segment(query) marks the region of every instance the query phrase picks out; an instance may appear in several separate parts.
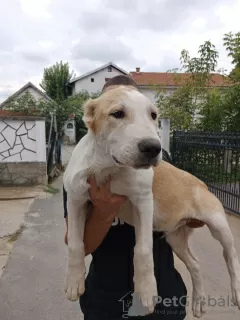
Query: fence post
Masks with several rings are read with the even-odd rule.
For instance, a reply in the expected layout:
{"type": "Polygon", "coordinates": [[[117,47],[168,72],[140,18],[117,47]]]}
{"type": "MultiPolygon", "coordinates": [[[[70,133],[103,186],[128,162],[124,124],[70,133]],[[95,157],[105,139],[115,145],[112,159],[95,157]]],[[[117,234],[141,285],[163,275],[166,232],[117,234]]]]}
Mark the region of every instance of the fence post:
{"type": "Polygon", "coordinates": [[[172,153],[171,155],[172,159],[172,163],[175,164],[175,160],[176,144],[176,130],[173,130],[172,141],[172,153]]]}
{"type": "Polygon", "coordinates": [[[161,122],[160,131],[161,140],[162,148],[166,150],[169,154],[170,152],[170,119],[166,118],[163,118],[159,121],[161,122]]]}
{"type": "Polygon", "coordinates": [[[226,149],[224,153],[224,168],[225,172],[230,173],[231,173],[231,166],[232,150],[230,149],[226,149]]]}

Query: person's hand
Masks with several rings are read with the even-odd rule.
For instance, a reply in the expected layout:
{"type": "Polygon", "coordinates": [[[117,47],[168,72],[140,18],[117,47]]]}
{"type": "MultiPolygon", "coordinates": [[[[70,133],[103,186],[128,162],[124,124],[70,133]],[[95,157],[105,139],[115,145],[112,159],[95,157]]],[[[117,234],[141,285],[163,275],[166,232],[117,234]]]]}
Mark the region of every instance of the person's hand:
{"type": "Polygon", "coordinates": [[[88,179],[88,183],[90,184],[89,195],[94,207],[94,213],[96,213],[97,214],[99,218],[103,219],[106,221],[113,220],[122,206],[125,202],[126,201],[126,197],[121,195],[112,194],[110,190],[110,176],[107,180],[99,189],[94,178],[93,179],[92,177],[88,179]]]}
{"type": "MultiPolygon", "coordinates": [[[[88,178],[88,182],[90,186],[89,192],[90,198],[93,204],[93,214],[97,215],[98,219],[103,220],[106,222],[110,222],[114,219],[121,207],[126,201],[126,197],[121,195],[112,194],[110,190],[110,178],[108,178],[106,182],[98,189],[96,182],[94,178],[88,178]]],[[[66,231],[64,240],[66,245],[68,244],[68,220],[66,216],[66,231]]]]}

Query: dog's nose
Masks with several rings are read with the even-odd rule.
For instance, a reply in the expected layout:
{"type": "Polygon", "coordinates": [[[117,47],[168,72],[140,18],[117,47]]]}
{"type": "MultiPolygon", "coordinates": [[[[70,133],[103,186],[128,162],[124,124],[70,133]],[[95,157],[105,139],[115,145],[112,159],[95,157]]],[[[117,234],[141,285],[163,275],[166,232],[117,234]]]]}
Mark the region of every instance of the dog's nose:
{"type": "Polygon", "coordinates": [[[140,151],[147,157],[151,159],[157,157],[161,151],[161,145],[159,141],[155,139],[144,139],[146,140],[142,140],[138,145],[140,151]]]}

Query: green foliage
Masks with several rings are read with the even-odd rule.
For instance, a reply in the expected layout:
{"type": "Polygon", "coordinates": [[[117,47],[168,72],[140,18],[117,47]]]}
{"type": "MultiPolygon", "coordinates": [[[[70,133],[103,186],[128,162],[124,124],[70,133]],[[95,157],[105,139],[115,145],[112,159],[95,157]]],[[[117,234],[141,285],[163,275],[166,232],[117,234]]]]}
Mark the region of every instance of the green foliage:
{"type": "Polygon", "coordinates": [[[68,84],[74,76],[73,72],[74,71],[70,72],[68,63],[64,63],[61,61],[59,62],[58,62],[54,65],[50,67],[44,69],[43,79],[40,85],[49,97],[56,101],[57,103],[61,103],[63,101],[68,98],[69,92],[68,84]]]}
{"type": "Polygon", "coordinates": [[[201,44],[198,51],[199,57],[195,57],[191,58],[187,50],[182,50],[180,60],[182,64],[182,69],[190,75],[188,82],[190,81],[197,85],[202,86],[206,84],[210,79],[210,74],[215,71],[217,64],[217,59],[219,55],[214,45],[210,41],[206,41],[202,46],[201,44]]]}
{"type": "Polygon", "coordinates": [[[238,58],[240,63],[240,33],[235,35],[229,34],[225,36],[224,41],[236,66],[229,76],[222,75],[224,80],[228,80],[229,86],[219,88],[213,86],[209,86],[212,80],[212,74],[216,72],[217,65],[218,53],[214,45],[209,40],[199,47],[198,56],[191,58],[187,50],[182,50],[180,59],[182,68],[187,75],[183,78],[178,69],[174,69],[174,79],[175,85],[179,87],[170,95],[166,95],[164,87],[160,88],[156,94],[157,104],[161,117],[166,117],[170,118],[171,124],[171,129],[187,129],[189,130],[198,129],[206,131],[218,130],[225,130],[238,131],[240,127],[240,85],[236,82],[237,76],[233,80],[232,76],[238,72],[238,58]]]}
{"type": "MultiPolygon", "coordinates": [[[[22,113],[26,115],[36,115],[46,117],[47,123],[52,114],[56,115],[58,132],[63,133],[63,128],[65,121],[69,119],[69,117],[73,115],[77,122],[82,121],[83,111],[82,107],[85,102],[89,99],[98,97],[101,93],[90,94],[86,91],[83,91],[73,96],[69,97],[60,103],[55,102],[54,100],[50,101],[46,101],[42,100],[37,102],[32,96],[29,92],[14,100],[10,101],[6,107],[6,110],[22,113]]],[[[83,126],[84,129],[84,123],[83,126]]]]}
{"type": "Polygon", "coordinates": [[[224,129],[223,127],[223,123],[222,122],[223,116],[222,112],[223,112],[224,97],[222,93],[217,89],[211,89],[213,90],[209,90],[205,97],[205,101],[202,101],[201,109],[199,113],[201,117],[201,119],[196,127],[201,130],[204,131],[220,131],[224,129]]]}
{"type": "Polygon", "coordinates": [[[240,81],[240,32],[233,34],[232,32],[228,32],[230,33],[225,34],[223,39],[224,41],[224,47],[225,45],[227,52],[228,50],[228,56],[232,58],[232,63],[234,66],[234,67],[229,76],[233,82],[240,81]]]}
{"type": "Polygon", "coordinates": [[[39,114],[38,110],[37,109],[36,102],[32,95],[27,91],[25,94],[18,98],[13,100],[9,101],[5,107],[5,109],[9,111],[22,113],[26,115],[32,115],[39,114]]]}

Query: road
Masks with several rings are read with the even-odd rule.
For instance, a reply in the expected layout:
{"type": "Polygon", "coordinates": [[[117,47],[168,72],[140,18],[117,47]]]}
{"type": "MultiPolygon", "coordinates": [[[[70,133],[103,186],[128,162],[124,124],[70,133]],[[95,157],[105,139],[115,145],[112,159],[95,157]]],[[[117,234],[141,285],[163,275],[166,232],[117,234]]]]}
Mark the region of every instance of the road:
{"type": "MultiPolygon", "coordinates": [[[[62,205],[62,194],[58,193],[48,198],[35,200],[28,213],[25,219],[25,228],[19,238],[15,243],[13,251],[9,259],[6,267],[0,280],[0,319],[7,320],[62,320],[71,319],[78,320],[83,319],[80,311],[79,304],[68,301],[65,297],[63,290],[66,262],[67,251],[63,241],[63,237],[65,229],[62,205]]],[[[210,235],[209,231],[204,227],[196,232],[192,242],[196,253],[199,259],[203,274],[206,294],[216,298],[222,296],[226,299],[230,292],[230,287],[229,278],[222,254],[222,250],[220,246],[210,235]]],[[[207,320],[236,320],[240,318],[240,312],[235,308],[227,307],[209,307],[209,313],[202,319],[207,320]]],[[[240,257],[240,218],[233,216],[229,216],[230,225],[236,242],[237,253],[240,257]]],[[[176,259],[176,265],[183,277],[189,289],[189,294],[191,291],[191,284],[189,276],[184,265],[176,259]]],[[[58,178],[56,185],[61,188],[61,178],[58,178]]],[[[187,319],[192,319],[191,314],[187,319]]]]}

